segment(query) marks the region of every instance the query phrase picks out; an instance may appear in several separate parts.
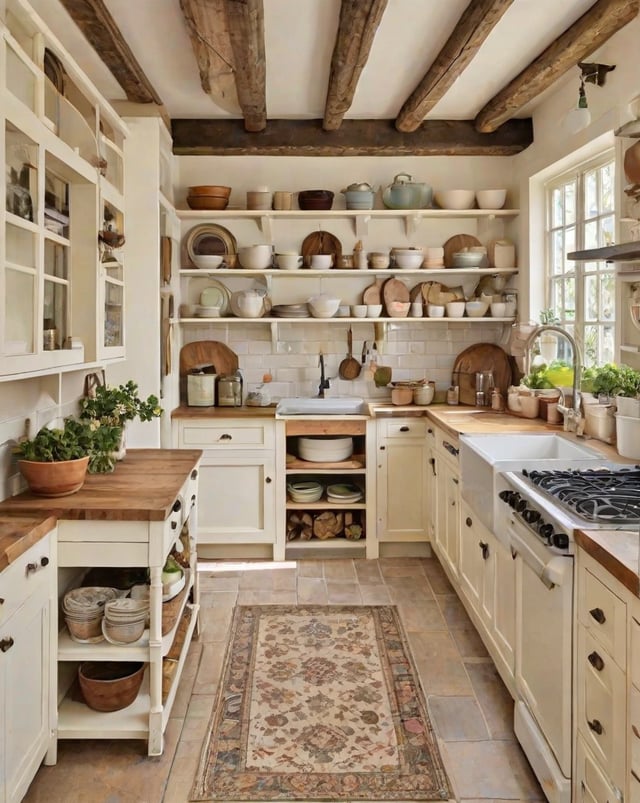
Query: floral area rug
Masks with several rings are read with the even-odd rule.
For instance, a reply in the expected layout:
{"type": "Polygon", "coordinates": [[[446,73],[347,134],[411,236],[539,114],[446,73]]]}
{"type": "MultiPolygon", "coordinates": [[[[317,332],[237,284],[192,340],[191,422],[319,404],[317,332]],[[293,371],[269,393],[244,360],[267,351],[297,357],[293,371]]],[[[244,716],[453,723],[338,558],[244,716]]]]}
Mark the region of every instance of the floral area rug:
{"type": "Polygon", "coordinates": [[[219,692],[190,800],[202,801],[335,801],[439,800],[450,798],[450,790],[421,690],[395,606],[272,606],[240,606],[236,607],[219,692]]]}

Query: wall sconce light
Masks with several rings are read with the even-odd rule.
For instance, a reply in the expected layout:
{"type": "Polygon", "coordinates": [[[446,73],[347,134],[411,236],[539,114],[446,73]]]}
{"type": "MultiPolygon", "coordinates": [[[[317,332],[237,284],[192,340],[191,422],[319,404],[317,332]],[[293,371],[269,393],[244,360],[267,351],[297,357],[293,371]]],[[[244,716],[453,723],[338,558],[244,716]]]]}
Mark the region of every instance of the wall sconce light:
{"type": "Polygon", "coordinates": [[[563,121],[563,127],[566,133],[573,135],[588,127],[591,122],[591,116],[588,105],[585,87],[585,81],[601,87],[605,84],[607,73],[615,69],[615,65],[610,65],[595,63],[581,62],[577,65],[580,70],[580,80],[577,106],[568,112],[563,121]]]}

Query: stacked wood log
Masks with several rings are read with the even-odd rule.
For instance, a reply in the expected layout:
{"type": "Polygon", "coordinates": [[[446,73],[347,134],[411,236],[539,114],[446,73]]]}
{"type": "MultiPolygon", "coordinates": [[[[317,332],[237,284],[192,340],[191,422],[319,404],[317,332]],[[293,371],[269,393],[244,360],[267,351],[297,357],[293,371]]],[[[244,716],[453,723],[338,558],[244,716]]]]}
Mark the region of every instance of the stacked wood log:
{"type": "Polygon", "coordinates": [[[365,518],[364,511],[329,511],[314,512],[294,510],[288,513],[286,523],[286,541],[299,540],[309,540],[313,537],[322,540],[342,536],[349,540],[358,540],[365,536],[365,518]]]}

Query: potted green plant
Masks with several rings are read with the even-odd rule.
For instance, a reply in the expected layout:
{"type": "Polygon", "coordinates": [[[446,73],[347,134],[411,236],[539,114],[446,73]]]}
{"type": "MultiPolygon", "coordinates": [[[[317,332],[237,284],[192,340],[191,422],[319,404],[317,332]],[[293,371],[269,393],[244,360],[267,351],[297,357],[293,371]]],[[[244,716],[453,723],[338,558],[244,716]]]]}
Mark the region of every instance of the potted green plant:
{"type": "Polygon", "coordinates": [[[581,386],[584,391],[593,393],[602,403],[615,400],[618,411],[623,416],[640,417],[640,373],[626,365],[617,365],[613,363],[608,363],[602,366],[588,369],[581,386]]]}
{"type": "Polygon", "coordinates": [[[124,440],[126,422],[136,420],[149,421],[156,417],[161,416],[163,411],[156,396],[151,394],[145,399],[139,395],[138,386],[132,379],[117,386],[109,386],[105,384],[98,384],[91,393],[81,398],[79,404],[80,409],[79,416],[81,420],[96,422],[101,426],[118,427],[121,434],[117,460],[124,456],[124,440]]]}
{"type": "Polygon", "coordinates": [[[32,492],[44,496],[61,496],[73,493],[80,489],[84,483],[87,471],[99,472],[112,470],[114,463],[110,456],[119,441],[120,431],[118,427],[96,425],[69,417],[65,419],[63,427],[43,427],[33,438],[21,440],[13,450],[18,457],[18,466],[32,492]]]}

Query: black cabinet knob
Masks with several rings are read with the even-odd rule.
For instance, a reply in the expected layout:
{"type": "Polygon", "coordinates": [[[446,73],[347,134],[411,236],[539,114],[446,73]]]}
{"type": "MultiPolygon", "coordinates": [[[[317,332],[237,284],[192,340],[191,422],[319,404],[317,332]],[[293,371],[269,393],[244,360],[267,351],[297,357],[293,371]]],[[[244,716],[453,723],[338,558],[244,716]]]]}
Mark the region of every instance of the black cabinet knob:
{"type": "Polygon", "coordinates": [[[598,671],[602,671],[604,669],[605,663],[601,656],[595,651],[594,651],[588,655],[588,660],[591,665],[598,671]]]}
{"type": "Polygon", "coordinates": [[[466,517],[465,522],[465,523],[467,527],[471,527],[473,524],[472,518],[470,517],[466,517]]]}
{"type": "Polygon", "coordinates": [[[194,480],[198,477],[198,471],[199,470],[196,469],[192,470],[190,477],[193,481],[194,480]]]}
{"type": "Polygon", "coordinates": [[[40,563],[42,567],[45,567],[50,564],[48,563],[50,562],[48,557],[44,556],[43,556],[40,561],[40,563]]]}
{"type": "Polygon", "coordinates": [[[28,575],[36,572],[38,567],[36,563],[28,563],[25,568],[25,574],[28,575]]]}
{"type": "Polygon", "coordinates": [[[182,505],[181,500],[177,499],[174,503],[172,508],[172,512],[177,512],[181,510],[182,505]]]}
{"type": "Polygon", "coordinates": [[[265,479],[265,481],[268,485],[269,484],[272,482],[272,478],[267,476],[265,479]]]}
{"type": "Polygon", "coordinates": [[[400,432],[406,432],[410,431],[410,427],[406,425],[404,425],[400,427],[400,432]]]}
{"type": "Polygon", "coordinates": [[[0,651],[6,652],[14,645],[14,641],[12,637],[8,637],[0,640],[0,651]]]}
{"type": "Polygon", "coordinates": [[[489,557],[489,546],[487,542],[480,541],[479,546],[481,550],[483,560],[487,560],[489,557]]]}
{"type": "Polygon", "coordinates": [[[605,731],[600,721],[596,719],[592,720],[587,720],[587,723],[590,729],[597,734],[600,735],[605,731]]]}
{"type": "Polygon", "coordinates": [[[606,620],[606,617],[604,613],[601,608],[597,607],[588,611],[592,617],[596,621],[600,624],[604,624],[606,620]]]}

